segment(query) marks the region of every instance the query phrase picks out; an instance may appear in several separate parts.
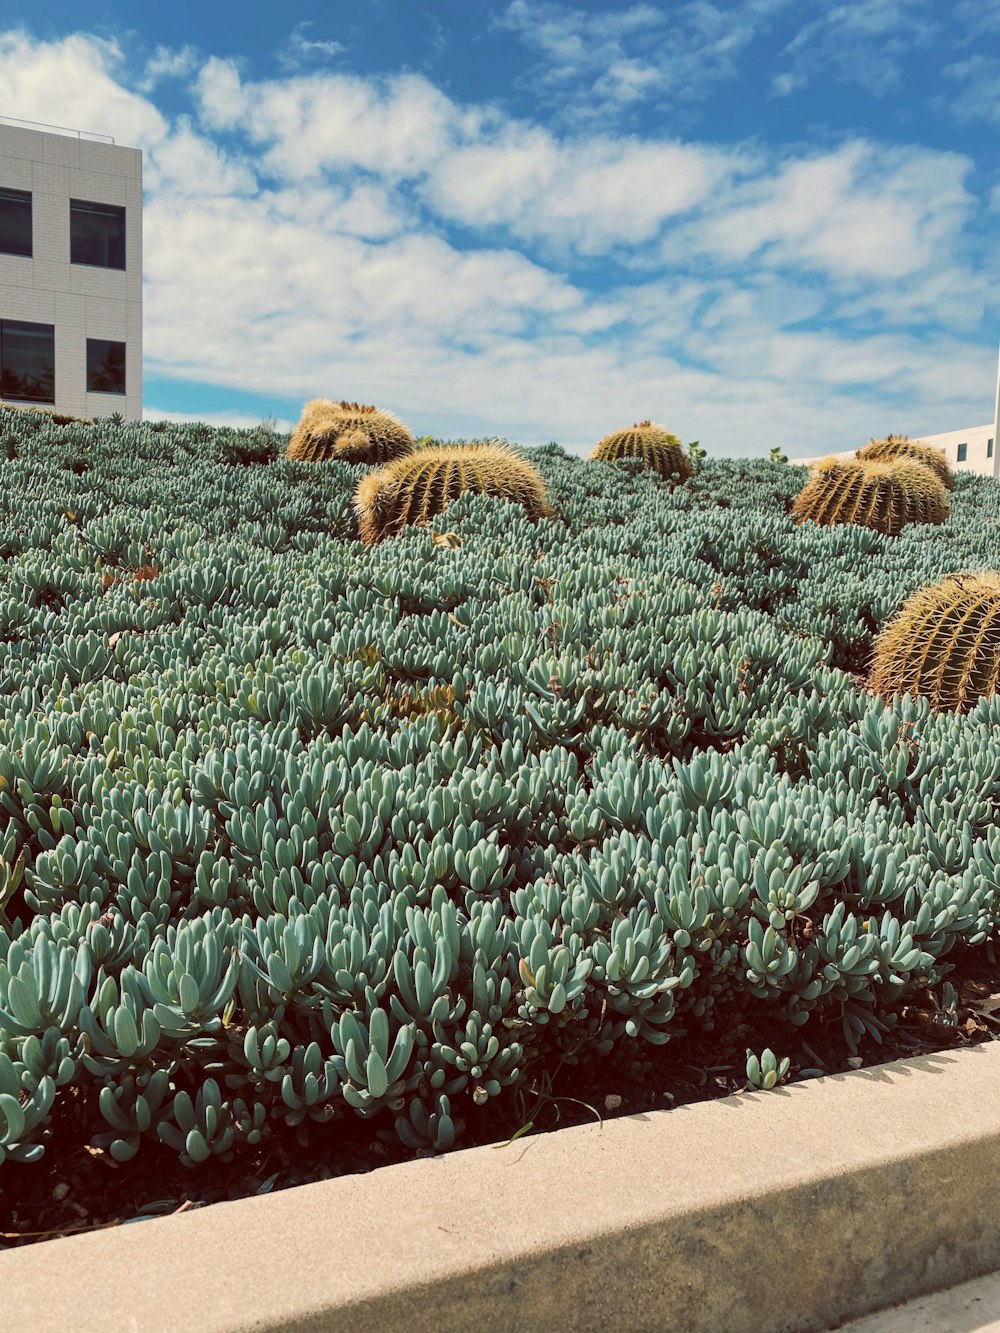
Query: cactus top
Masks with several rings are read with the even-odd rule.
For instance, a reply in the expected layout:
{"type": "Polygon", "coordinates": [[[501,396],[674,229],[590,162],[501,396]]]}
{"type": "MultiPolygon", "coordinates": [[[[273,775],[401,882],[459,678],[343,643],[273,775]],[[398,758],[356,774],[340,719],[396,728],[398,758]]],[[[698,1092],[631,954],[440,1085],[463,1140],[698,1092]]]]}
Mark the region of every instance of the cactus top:
{"type": "Polygon", "coordinates": [[[889,461],[895,458],[908,458],[921,463],[930,468],[948,490],[955,490],[954,474],[943,451],[917,440],[911,440],[908,436],[891,434],[883,438],[873,439],[856,452],[856,457],[864,461],[889,461]]]}
{"type": "Polygon", "coordinates": [[[355,464],[377,464],[387,462],[411,452],[414,447],[412,435],[403,423],[394,416],[373,406],[342,400],[315,399],[306,404],[287,451],[287,458],[311,462],[334,460],[355,464]]]}
{"type": "Polygon", "coordinates": [[[811,521],[820,525],[853,524],[874,529],[887,535],[897,535],[906,523],[944,523],[949,515],[949,503],[943,485],[928,467],[907,457],[882,462],[856,459],[822,461],[813,470],[809,480],[794,502],[791,513],[797,522],[811,521]]]}
{"type": "Polygon", "coordinates": [[[644,467],[667,477],[679,477],[684,481],[693,474],[693,465],[683,450],[680,438],[646,419],[628,428],[613,432],[601,439],[592,451],[590,458],[597,461],[614,462],[624,458],[641,458],[644,467]]]}
{"type": "Polygon", "coordinates": [[[356,489],[355,506],[360,518],[360,538],[367,544],[374,544],[412,524],[423,524],[444,511],[458,496],[467,491],[508,499],[521,505],[534,521],[547,512],[544,481],[536,468],[506,447],[493,444],[428,446],[401,458],[364,478],[356,489]]]}

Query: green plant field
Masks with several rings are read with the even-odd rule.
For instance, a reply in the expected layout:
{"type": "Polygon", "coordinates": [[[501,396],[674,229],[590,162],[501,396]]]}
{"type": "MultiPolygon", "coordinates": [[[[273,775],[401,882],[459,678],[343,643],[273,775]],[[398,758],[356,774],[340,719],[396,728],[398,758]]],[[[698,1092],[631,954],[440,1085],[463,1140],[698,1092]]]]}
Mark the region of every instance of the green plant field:
{"type": "MultiPolygon", "coordinates": [[[[906,698],[890,706],[864,687],[875,635],[912,592],[954,571],[990,568],[1000,543],[996,484],[961,475],[944,524],[907,526],[894,538],[861,527],[796,525],[789,511],[807,473],[772,461],[703,461],[681,486],[631,463],[585,462],[552,446],[524,453],[543,473],[553,514],[534,521],[517,504],[466,494],[433,523],[365,548],[352,499],[366,468],[285,460],[286,437],[197,426],[83,425],[5,412],[0,444],[0,1161],[37,1162],[70,1095],[79,1138],[125,1161],[160,1141],[191,1165],[259,1144],[282,1123],[313,1139],[351,1118],[420,1151],[442,1150],[533,1072],[761,1017],[836,1028],[847,1050],[879,1037],[915,990],[944,987],[955,945],[981,946],[993,936],[1000,904],[1000,701],[992,697],[958,716],[906,698]]],[[[779,1065],[754,1066],[763,1087],[779,1065]]]]}

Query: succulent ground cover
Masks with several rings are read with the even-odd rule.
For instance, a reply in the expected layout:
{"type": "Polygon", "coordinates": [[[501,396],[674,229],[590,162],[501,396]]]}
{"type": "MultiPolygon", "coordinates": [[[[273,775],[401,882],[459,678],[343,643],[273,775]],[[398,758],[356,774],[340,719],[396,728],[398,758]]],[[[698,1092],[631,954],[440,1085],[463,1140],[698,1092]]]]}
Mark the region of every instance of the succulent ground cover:
{"type": "Polygon", "coordinates": [[[546,483],[545,513],[491,495],[463,494],[433,519],[368,547],[360,541],[355,497],[367,467],[287,459],[285,437],[196,426],[84,425],[5,413],[0,438],[0,1137],[8,1240],[59,1224],[46,1212],[85,1161],[117,1182],[106,1216],[143,1215],[142,1189],[180,1176],[253,1192],[284,1171],[331,1171],[506,1136],[620,1095],[627,1110],[694,1069],[746,1083],[746,1049],[789,1059],[788,1079],[957,1036],[994,990],[992,945],[1000,903],[1000,700],[988,696],[955,713],[907,696],[887,703],[867,685],[876,637],[917,589],[990,565],[1000,534],[996,483],[960,476],[944,523],[905,525],[896,537],[851,524],[798,523],[792,508],[808,474],[774,462],[704,461],[682,485],[632,461],[582,461],[553,446],[524,452],[546,483]]]}

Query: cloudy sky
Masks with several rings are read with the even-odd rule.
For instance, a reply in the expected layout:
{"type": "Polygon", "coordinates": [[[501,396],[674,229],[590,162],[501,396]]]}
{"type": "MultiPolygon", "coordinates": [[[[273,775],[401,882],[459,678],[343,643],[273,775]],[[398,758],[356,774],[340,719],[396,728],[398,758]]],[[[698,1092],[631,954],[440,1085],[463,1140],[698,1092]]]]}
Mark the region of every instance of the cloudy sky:
{"type": "Polygon", "coordinates": [[[14,1],[0,20],[0,114],[103,133],[144,150],[144,390],[147,413],[224,421],[295,420],[304,400],[317,395],[368,400],[398,412],[416,433],[456,438],[493,435],[584,450],[609,430],[648,416],[718,456],[764,454],[775,443],[794,456],[853,448],[873,434],[940,432],[991,420],[1000,323],[1000,0],[666,0],[626,4],[589,0],[359,0],[276,5],[266,0],[138,6],[118,0],[78,3],[14,1]]]}

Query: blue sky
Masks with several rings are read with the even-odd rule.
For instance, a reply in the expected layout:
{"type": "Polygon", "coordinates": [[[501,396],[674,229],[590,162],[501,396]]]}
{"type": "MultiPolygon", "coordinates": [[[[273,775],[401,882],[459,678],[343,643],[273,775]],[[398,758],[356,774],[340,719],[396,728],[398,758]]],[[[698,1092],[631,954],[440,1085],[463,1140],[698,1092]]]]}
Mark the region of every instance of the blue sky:
{"type": "Polygon", "coordinates": [[[982,424],[991,418],[1000,322],[1000,0],[729,0],[658,3],[357,0],[352,4],[99,4],[88,8],[43,2],[6,10],[0,31],[0,114],[101,132],[144,149],[144,391],[147,414],[293,422],[305,400],[318,395],[373,401],[400,414],[417,434],[559,442],[581,452],[611,429],[648,416],[720,456],[763,454],[775,443],[794,456],[847,449],[890,430],[918,435],[982,424]]]}

